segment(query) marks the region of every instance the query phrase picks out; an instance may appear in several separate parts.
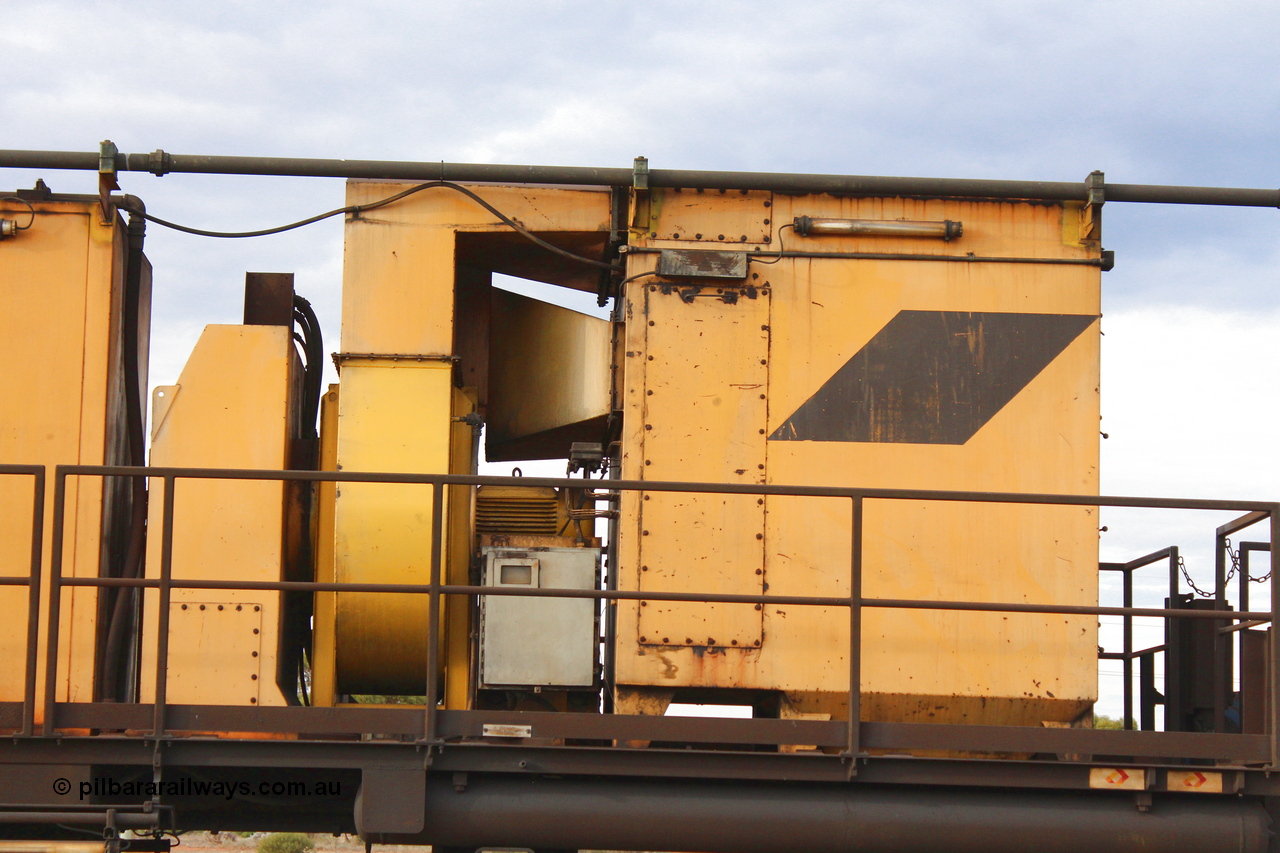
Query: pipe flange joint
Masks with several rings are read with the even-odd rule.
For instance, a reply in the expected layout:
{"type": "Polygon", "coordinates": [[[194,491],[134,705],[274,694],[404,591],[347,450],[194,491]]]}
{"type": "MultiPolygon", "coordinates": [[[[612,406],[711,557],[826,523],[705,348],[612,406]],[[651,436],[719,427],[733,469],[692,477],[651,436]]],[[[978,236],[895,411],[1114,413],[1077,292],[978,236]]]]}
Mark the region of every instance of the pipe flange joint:
{"type": "Polygon", "coordinates": [[[148,171],[158,177],[168,174],[172,169],[172,155],[166,152],[161,149],[157,149],[148,156],[148,171]]]}

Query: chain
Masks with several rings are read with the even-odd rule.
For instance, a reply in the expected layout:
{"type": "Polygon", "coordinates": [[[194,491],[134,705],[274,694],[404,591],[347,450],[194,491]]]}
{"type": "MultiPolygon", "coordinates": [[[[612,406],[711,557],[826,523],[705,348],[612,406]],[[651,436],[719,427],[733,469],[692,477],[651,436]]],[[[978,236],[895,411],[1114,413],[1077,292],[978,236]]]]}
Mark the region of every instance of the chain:
{"type": "Polygon", "coordinates": [[[1224,580],[1224,585],[1229,584],[1239,571],[1240,567],[1240,556],[1238,550],[1233,550],[1231,540],[1228,538],[1224,537],[1224,549],[1231,562],[1231,566],[1224,580]]]}
{"type": "Polygon", "coordinates": [[[1216,597],[1216,592],[1207,592],[1201,589],[1190,576],[1183,557],[1179,554],[1178,561],[1178,566],[1185,581],[1195,594],[1203,598],[1212,598],[1216,597]]]}
{"type": "MultiPolygon", "coordinates": [[[[1241,567],[1239,550],[1233,550],[1231,540],[1224,537],[1224,545],[1225,551],[1231,562],[1231,566],[1224,579],[1224,588],[1239,572],[1241,567]]],[[[1198,587],[1190,575],[1183,557],[1179,555],[1178,566],[1184,579],[1190,588],[1199,596],[1203,598],[1216,598],[1217,592],[1207,592],[1198,587]]],[[[1272,573],[1270,569],[1265,576],[1247,578],[1250,583],[1262,583],[1270,580],[1272,573]]]]}

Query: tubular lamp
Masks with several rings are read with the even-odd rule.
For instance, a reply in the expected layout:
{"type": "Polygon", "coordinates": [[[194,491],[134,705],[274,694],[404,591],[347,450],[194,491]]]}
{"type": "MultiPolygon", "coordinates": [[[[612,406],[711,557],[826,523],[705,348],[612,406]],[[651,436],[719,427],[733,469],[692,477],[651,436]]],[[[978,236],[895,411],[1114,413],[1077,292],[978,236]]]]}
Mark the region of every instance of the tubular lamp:
{"type": "Polygon", "coordinates": [[[962,235],[962,222],[949,220],[931,221],[869,220],[824,218],[801,216],[794,219],[794,228],[800,236],[870,236],[935,238],[950,241],[962,235]]]}

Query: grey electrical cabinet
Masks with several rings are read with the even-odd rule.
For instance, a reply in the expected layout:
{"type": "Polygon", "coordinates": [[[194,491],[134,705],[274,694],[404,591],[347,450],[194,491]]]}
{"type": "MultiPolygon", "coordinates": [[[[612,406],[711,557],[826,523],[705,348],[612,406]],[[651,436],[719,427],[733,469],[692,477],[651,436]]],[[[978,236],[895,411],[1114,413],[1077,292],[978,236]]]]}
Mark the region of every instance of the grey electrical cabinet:
{"type": "MultiPolygon", "coordinates": [[[[598,601],[592,599],[481,595],[480,687],[528,687],[594,687],[598,652],[598,601]]],[[[487,547],[482,549],[484,586],[529,588],[594,589],[598,587],[600,554],[599,548],[548,548],[522,549],[487,547]]]]}

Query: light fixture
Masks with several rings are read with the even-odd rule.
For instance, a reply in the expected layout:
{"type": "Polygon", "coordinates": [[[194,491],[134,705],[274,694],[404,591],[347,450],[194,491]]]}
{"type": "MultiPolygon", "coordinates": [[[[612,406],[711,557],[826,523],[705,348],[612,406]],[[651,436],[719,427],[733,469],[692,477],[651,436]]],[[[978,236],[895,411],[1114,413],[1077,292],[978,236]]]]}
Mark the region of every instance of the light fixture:
{"type": "Polygon", "coordinates": [[[799,236],[870,236],[935,238],[949,241],[962,236],[962,222],[949,220],[937,221],[914,221],[823,218],[800,216],[795,218],[793,225],[799,236]]]}

